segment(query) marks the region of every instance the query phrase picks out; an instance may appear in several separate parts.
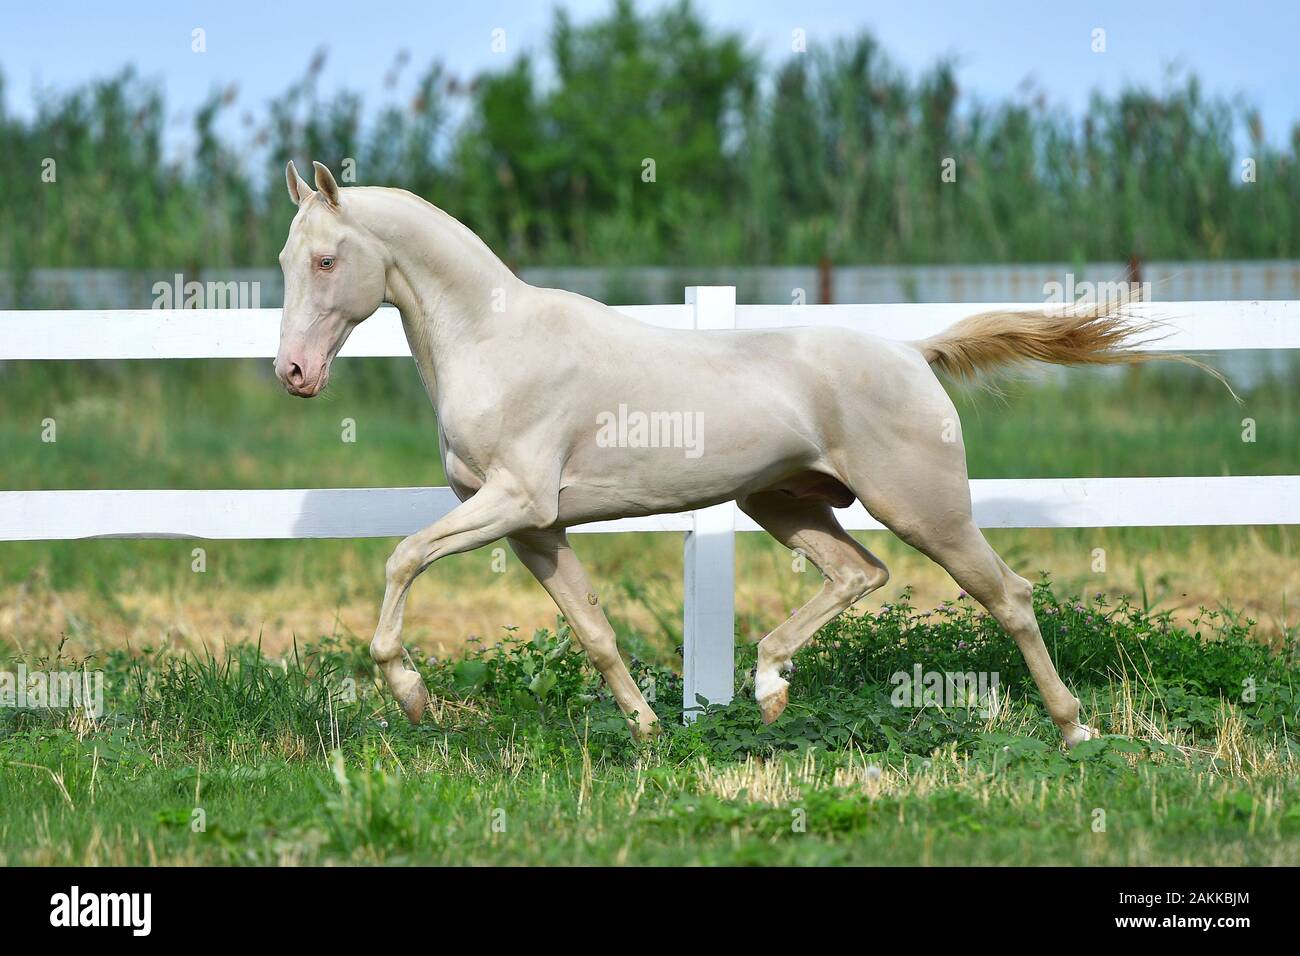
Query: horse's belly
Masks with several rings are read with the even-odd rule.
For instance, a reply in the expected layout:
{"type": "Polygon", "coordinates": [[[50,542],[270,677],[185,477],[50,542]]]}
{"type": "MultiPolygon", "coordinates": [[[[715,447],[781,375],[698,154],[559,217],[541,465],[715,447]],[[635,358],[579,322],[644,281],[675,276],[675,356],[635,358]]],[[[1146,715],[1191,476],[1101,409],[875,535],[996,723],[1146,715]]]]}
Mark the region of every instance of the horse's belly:
{"type": "Polygon", "coordinates": [[[714,500],[691,500],[678,489],[648,489],[630,483],[614,487],[580,484],[568,484],[560,490],[557,525],[565,527],[592,522],[692,510],[730,498],[726,493],[718,494],[714,500]]]}
{"type": "Polygon", "coordinates": [[[777,453],[744,455],[720,455],[694,459],[628,454],[619,467],[607,461],[602,468],[583,468],[591,460],[572,462],[566,470],[559,497],[559,523],[564,526],[592,521],[689,511],[740,498],[755,491],[775,486],[808,466],[801,455],[798,461],[777,453]]]}

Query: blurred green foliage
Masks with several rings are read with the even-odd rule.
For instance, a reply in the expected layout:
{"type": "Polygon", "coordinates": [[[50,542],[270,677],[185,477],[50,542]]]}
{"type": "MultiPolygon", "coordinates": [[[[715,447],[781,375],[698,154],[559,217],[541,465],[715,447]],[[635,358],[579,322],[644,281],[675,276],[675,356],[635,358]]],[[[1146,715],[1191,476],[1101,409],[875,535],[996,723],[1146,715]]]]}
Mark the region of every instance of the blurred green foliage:
{"type": "Polygon", "coordinates": [[[165,91],[130,70],[78,89],[43,92],[32,120],[7,114],[0,84],[0,268],[75,266],[195,268],[273,264],[290,215],[282,184],[285,159],[325,161],[338,173],[345,159],[355,159],[356,182],[408,187],[463,219],[513,265],[808,263],[825,255],[844,263],[1210,258],[1300,256],[1300,125],[1282,149],[1270,144],[1249,105],[1206,95],[1193,76],[1171,76],[1160,92],[1131,87],[1112,97],[1096,95],[1082,117],[1056,113],[1031,89],[991,104],[962,96],[952,62],[909,78],[866,33],[765,65],[733,34],[711,29],[688,2],[643,13],[621,0],[607,14],[579,24],[557,10],[547,49],[467,81],[430,63],[398,99],[369,110],[357,93],[319,94],[325,51],[316,53],[302,78],[258,114],[240,104],[237,87],[216,90],[193,116],[192,156],[169,158],[165,91]],[[1247,143],[1258,181],[1243,184],[1241,145],[1247,143]],[[57,185],[41,182],[42,160],[57,161],[57,185]],[[940,181],[944,159],[956,160],[956,182],[940,181]],[[224,132],[240,124],[224,118],[237,109],[244,118],[240,135],[224,132]],[[646,159],[654,159],[654,182],[643,180],[646,159]]]}

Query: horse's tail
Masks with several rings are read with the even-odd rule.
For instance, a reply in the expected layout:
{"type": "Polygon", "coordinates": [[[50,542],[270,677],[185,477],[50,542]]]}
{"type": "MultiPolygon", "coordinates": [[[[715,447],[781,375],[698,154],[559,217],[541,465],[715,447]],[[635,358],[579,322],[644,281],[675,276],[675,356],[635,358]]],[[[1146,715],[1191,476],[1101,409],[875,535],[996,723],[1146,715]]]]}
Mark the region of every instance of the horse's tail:
{"type": "Polygon", "coordinates": [[[1158,322],[1134,319],[1127,313],[1125,301],[1036,310],[988,311],[963,319],[937,335],[914,343],[931,365],[955,377],[969,379],[986,369],[1035,361],[1063,365],[1133,364],[1159,360],[1178,361],[1196,366],[1219,380],[1240,402],[1221,372],[1191,357],[1177,353],[1135,351],[1135,347],[1158,339],[1169,333],[1158,322]]]}

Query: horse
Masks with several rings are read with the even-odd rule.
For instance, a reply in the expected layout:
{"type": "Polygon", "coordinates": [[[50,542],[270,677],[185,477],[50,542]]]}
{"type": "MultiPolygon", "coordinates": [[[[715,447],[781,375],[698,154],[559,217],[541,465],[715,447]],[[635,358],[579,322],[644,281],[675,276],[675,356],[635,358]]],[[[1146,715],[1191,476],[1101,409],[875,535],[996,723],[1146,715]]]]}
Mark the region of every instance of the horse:
{"type": "Polygon", "coordinates": [[[1008,567],[973,521],[965,452],[956,409],[935,371],[961,377],[1023,360],[1072,365],[1141,362],[1152,356],[1131,350],[1138,327],[1113,306],[983,312],[921,342],[892,341],[837,327],[710,331],[676,330],[646,325],[585,296],[522,282],[469,227],[422,198],[399,188],[339,187],[327,167],[315,162],[314,190],[288,162],[287,189],[297,208],[279,258],[284,278],[284,300],[275,373],[289,394],[310,399],[327,387],[332,362],[353,329],[386,302],[396,307],[426,392],[437,413],[439,447],[449,485],[461,503],[441,519],[401,540],[385,564],[386,585],[370,652],[407,719],[418,724],[430,699],[420,674],[407,666],[401,639],[405,601],[414,579],[438,559],[504,539],[551,596],[639,739],[657,731],[657,717],[626,668],[595,588],[567,539],[566,529],[580,523],[693,510],[731,501],[783,545],[804,554],[825,577],[819,592],[759,642],[754,687],[763,722],[775,722],[787,705],[792,658],[823,626],[890,579],[884,563],[840,526],[833,511],[859,500],[873,517],[944,568],[1015,640],[1067,748],[1094,736],[1052,662],[1035,619],[1031,584],[1008,567]],[[685,416],[703,424],[692,455],[661,441],[608,441],[609,417],[624,410],[685,416]]]}

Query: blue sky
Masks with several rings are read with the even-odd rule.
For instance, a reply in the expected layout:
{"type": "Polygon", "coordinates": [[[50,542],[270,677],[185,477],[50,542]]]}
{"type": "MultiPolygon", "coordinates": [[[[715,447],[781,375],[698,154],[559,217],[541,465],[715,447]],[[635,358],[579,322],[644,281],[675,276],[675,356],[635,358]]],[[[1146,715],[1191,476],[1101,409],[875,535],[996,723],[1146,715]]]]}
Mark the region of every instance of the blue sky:
{"type": "MultiPolygon", "coordinates": [[[[869,27],[903,68],[914,74],[945,55],[957,58],[962,91],[987,100],[1015,96],[1029,78],[1053,105],[1077,114],[1086,108],[1089,90],[1115,91],[1127,81],[1160,87],[1170,66],[1194,69],[1211,92],[1242,96],[1261,110],[1269,140],[1282,143],[1300,117],[1300,4],[1292,0],[1069,2],[1062,0],[963,2],[771,0],[697,0],[696,7],[714,25],[741,31],[754,51],[772,63],[786,58],[795,26],[806,30],[810,47],[869,27]],[[1090,49],[1092,29],[1106,29],[1107,52],[1098,55],[1090,49]]],[[[262,115],[265,102],[299,77],[315,48],[328,48],[322,93],[341,86],[360,91],[370,107],[395,94],[384,90],[382,78],[400,48],[411,51],[406,80],[435,57],[463,77],[504,63],[490,48],[491,30],[505,28],[509,56],[523,49],[544,50],[554,3],[507,0],[322,0],[292,5],[259,0],[178,0],[109,4],[79,0],[34,3],[1,0],[0,67],[6,81],[6,109],[28,115],[37,88],[64,88],[132,64],[145,76],[162,80],[180,131],[196,106],[213,87],[240,84],[238,108],[262,115]],[[196,26],[207,30],[207,53],[192,54],[190,36],[196,26]]],[[[608,9],[608,0],[572,0],[564,4],[578,21],[608,9]]]]}

